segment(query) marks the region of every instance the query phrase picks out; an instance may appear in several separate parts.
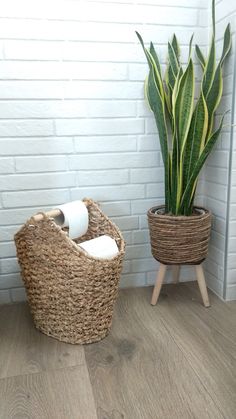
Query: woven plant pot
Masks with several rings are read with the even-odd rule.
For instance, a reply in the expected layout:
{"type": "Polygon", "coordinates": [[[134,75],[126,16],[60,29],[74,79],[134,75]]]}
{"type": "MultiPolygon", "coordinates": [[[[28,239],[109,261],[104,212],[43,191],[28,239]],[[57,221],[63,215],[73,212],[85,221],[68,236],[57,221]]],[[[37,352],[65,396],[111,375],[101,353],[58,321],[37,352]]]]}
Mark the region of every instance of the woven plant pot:
{"type": "Polygon", "coordinates": [[[172,264],[177,265],[183,264],[190,265],[196,265],[201,263],[205,259],[207,254],[211,228],[211,213],[203,208],[195,207],[193,215],[189,216],[175,216],[164,214],[164,206],[152,207],[148,212],[148,220],[150,236],[152,254],[154,258],[163,264],[168,265],[172,264]]]}
{"type": "Polygon", "coordinates": [[[18,260],[21,267],[22,276],[26,289],[28,301],[35,325],[40,331],[61,341],[74,344],[78,343],[82,344],[99,341],[107,335],[111,326],[114,305],[117,295],[119,281],[125,249],[125,243],[119,230],[102,212],[92,200],[84,200],[89,213],[89,227],[87,233],[77,240],[73,241],[68,237],[67,233],[50,218],[45,215],[42,220],[36,221],[31,217],[15,236],[18,260]],[[106,234],[116,240],[120,253],[111,260],[103,259],[97,259],[90,256],[76,244],[106,234]]]}

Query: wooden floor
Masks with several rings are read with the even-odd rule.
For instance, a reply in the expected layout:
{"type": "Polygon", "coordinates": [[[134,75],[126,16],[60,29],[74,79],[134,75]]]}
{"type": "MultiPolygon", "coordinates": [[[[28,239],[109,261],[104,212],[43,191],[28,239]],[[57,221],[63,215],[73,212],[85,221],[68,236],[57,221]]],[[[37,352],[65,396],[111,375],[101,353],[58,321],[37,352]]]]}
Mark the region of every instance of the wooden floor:
{"type": "Polygon", "coordinates": [[[34,329],[27,305],[21,304],[0,307],[0,419],[175,419],[224,419],[236,419],[236,303],[223,303],[210,292],[211,308],[207,309],[201,305],[201,299],[196,284],[179,284],[164,286],[157,306],[151,307],[150,302],[152,288],[121,290],[115,312],[112,330],[109,336],[99,343],[83,346],[77,346],[61,343],[40,333],[34,329]]]}

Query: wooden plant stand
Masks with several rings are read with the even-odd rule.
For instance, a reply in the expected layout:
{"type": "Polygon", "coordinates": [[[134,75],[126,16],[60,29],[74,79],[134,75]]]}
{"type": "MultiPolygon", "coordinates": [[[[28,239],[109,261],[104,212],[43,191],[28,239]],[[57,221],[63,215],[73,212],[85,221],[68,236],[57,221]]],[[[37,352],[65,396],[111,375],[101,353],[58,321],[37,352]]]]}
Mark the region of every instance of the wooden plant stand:
{"type": "MultiPolygon", "coordinates": [[[[198,265],[192,265],[195,267],[197,280],[200,291],[202,297],[203,303],[205,307],[210,307],[210,305],[205,279],[203,268],[201,263],[198,265]]],[[[158,272],[157,275],[156,281],[153,292],[151,301],[151,305],[156,305],[156,304],[158,300],[161,289],[163,283],[167,268],[168,265],[167,265],[160,263],[160,267],[158,272]]],[[[174,284],[179,282],[179,277],[180,269],[181,265],[171,265],[172,267],[173,276],[173,280],[174,284]]]]}

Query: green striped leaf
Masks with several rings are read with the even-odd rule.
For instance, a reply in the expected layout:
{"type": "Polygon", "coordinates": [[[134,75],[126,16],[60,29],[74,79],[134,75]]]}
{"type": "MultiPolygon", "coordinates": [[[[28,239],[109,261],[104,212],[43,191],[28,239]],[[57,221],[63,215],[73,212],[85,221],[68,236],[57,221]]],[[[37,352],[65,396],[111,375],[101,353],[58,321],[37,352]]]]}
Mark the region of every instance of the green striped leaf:
{"type": "Polygon", "coordinates": [[[153,44],[151,41],[150,46],[150,53],[152,56],[154,60],[158,71],[161,76],[161,69],[159,60],[153,44]]]}
{"type": "Polygon", "coordinates": [[[170,198],[169,183],[169,160],[168,139],[167,126],[166,122],[165,113],[165,106],[164,101],[160,94],[155,78],[155,71],[153,66],[149,74],[148,81],[148,94],[150,106],[153,111],[158,131],[159,135],[160,143],[165,172],[165,200],[166,210],[169,211],[169,202],[170,198]]]}
{"type": "Polygon", "coordinates": [[[205,100],[202,92],[194,110],[188,135],[185,148],[183,162],[183,190],[185,189],[188,182],[190,178],[195,164],[204,146],[208,128],[208,112],[205,100]]]}
{"type": "Polygon", "coordinates": [[[189,51],[188,60],[190,59],[192,50],[192,43],[194,35],[193,33],[190,39],[189,47],[189,51]]]}
{"type": "Polygon", "coordinates": [[[168,41],[168,53],[169,63],[173,73],[173,74],[176,79],[177,73],[178,75],[179,65],[178,60],[175,54],[175,52],[171,44],[168,41]]]}
{"type": "Polygon", "coordinates": [[[194,101],[194,71],[192,59],[190,59],[188,65],[179,82],[178,91],[175,103],[174,104],[174,118],[176,126],[176,131],[178,139],[180,153],[184,154],[183,153],[191,121],[193,109],[194,101]]]}
{"type": "Polygon", "coordinates": [[[153,69],[154,76],[156,83],[158,89],[162,97],[163,99],[164,97],[164,93],[162,80],[161,75],[159,71],[155,61],[150,52],[145,48],[143,40],[140,34],[136,31],[136,34],[140,42],[146,57],[149,67],[150,71],[153,69]]]}
{"type": "Polygon", "coordinates": [[[180,53],[180,49],[176,35],[174,34],[172,39],[171,44],[174,50],[176,56],[179,61],[180,53]]]}
{"type": "Polygon", "coordinates": [[[225,31],[224,36],[224,40],[223,49],[220,61],[221,66],[223,65],[224,61],[228,54],[231,48],[231,42],[232,44],[231,37],[231,33],[230,24],[228,24],[225,31]]]}
{"type": "Polygon", "coordinates": [[[223,80],[221,64],[219,63],[215,72],[213,81],[210,89],[208,94],[206,98],[206,102],[208,110],[209,118],[208,134],[207,137],[211,135],[213,124],[214,113],[216,110],[220,102],[222,96],[223,88],[223,80]]]}
{"type": "Polygon", "coordinates": [[[204,73],[203,75],[202,88],[204,96],[206,97],[211,87],[212,81],[214,77],[215,67],[215,59],[216,61],[215,54],[215,40],[213,35],[212,37],[211,45],[210,49],[205,67],[204,73]]]}
{"type": "Polygon", "coordinates": [[[185,207],[185,212],[188,212],[187,208],[189,204],[190,206],[191,201],[191,197],[195,187],[196,187],[196,181],[201,170],[205,162],[213,148],[219,136],[222,129],[224,117],[226,115],[224,115],[221,120],[220,124],[217,130],[214,132],[205,145],[192,171],[192,173],[185,190],[182,196],[181,203],[181,212],[184,213],[184,209],[185,207]]]}
{"type": "Polygon", "coordinates": [[[206,64],[206,62],[204,56],[198,45],[196,45],[195,48],[196,54],[200,63],[201,66],[204,71],[206,64]]]}

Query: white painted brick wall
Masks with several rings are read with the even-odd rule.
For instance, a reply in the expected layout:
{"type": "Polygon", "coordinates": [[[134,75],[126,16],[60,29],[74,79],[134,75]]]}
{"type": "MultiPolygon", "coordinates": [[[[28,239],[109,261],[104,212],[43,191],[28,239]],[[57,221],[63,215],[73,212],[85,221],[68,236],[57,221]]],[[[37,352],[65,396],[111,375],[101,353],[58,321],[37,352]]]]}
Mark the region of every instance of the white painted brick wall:
{"type": "MultiPolygon", "coordinates": [[[[205,268],[207,280],[209,287],[221,297],[226,299],[230,299],[230,295],[227,291],[227,253],[229,250],[229,242],[228,227],[230,229],[231,222],[228,218],[228,211],[231,206],[231,195],[228,188],[230,172],[230,156],[232,152],[231,135],[231,115],[229,115],[225,126],[220,139],[217,144],[214,151],[208,159],[204,172],[205,185],[204,200],[204,205],[212,211],[213,215],[213,223],[209,253],[208,257],[205,263],[205,268]]],[[[229,21],[233,34],[233,46],[231,55],[224,67],[224,89],[222,101],[218,111],[220,117],[228,108],[232,113],[234,97],[235,94],[233,80],[235,68],[234,69],[235,33],[235,21],[236,7],[234,3],[223,0],[216,1],[216,40],[217,56],[218,60],[222,49],[224,29],[229,21]]],[[[209,21],[211,17],[209,13],[209,21]]]]}
{"type": "MultiPolygon", "coordinates": [[[[154,121],[144,102],[143,80],[147,71],[145,59],[134,32],[138,29],[148,43],[151,39],[157,43],[162,67],[166,62],[166,42],[175,31],[182,46],[184,62],[188,53],[188,42],[193,31],[197,43],[205,48],[208,22],[208,2],[204,0],[148,0],[144,1],[118,0],[83,1],[77,0],[19,0],[9,0],[1,3],[0,22],[0,238],[0,303],[20,300],[25,298],[14,248],[13,235],[28,217],[39,210],[47,209],[68,200],[89,196],[100,201],[103,209],[117,224],[122,230],[127,243],[127,252],[121,286],[135,286],[153,283],[158,264],[151,257],[147,225],[146,212],[152,205],[163,203],[163,171],[154,121]]],[[[208,202],[210,208],[215,208],[219,220],[224,219],[228,150],[223,144],[228,141],[228,132],[222,140],[222,146],[209,161],[206,178],[211,190],[208,202]],[[220,197],[217,189],[219,183],[220,197]]],[[[215,227],[209,259],[215,262],[209,271],[213,278],[217,271],[215,264],[222,260],[223,232],[215,227]]],[[[183,270],[183,280],[192,279],[192,270],[183,270]]],[[[232,77],[232,72],[229,68],[227,76],[232,77]]],[[[203,199],[202,186],[199,200],[203,199]]]]}

